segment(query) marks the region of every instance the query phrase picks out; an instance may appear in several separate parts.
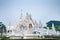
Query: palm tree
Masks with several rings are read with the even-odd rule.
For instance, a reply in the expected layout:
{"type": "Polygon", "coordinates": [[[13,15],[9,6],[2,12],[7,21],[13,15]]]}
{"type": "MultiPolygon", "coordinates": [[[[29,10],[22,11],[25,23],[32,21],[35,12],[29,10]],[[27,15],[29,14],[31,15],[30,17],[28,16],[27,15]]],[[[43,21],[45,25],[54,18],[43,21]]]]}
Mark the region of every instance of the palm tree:
{"type": "Polygon", "coordinates": [[[0,24],[0,28],[1,38],[3,34],[3,32],[6,33],[6,27],[1,21],[0,24]]]}

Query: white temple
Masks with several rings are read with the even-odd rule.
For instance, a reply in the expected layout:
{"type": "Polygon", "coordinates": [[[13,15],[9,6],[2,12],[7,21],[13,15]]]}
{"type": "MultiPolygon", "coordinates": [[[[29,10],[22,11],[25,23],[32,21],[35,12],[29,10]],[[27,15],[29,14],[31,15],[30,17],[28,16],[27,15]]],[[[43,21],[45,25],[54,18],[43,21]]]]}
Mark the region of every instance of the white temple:
{"type": "MultiPolygon", "coordinates": [[[[38,34],[43,36],[44,35],[56,35],[58,33],[55,31],[54,24],[52,24],[52,29],[49,29],[48,26],[46,30],[42,25],[41,21],[39,21],[39,24],[36,20],[32,19],[32,18],[31,14],[26,13],[26,17],[24,18],[22,14],[22,12],[18,22],[16,26],[10,26],[12,25],[7,26],[7,35],[12,36],[12,35],[17,36],[21,35],[19,36],[29,34],[29,35],[32,34],[38,34]]],[[[60,36],[60,33],[59,34],[60,36]]]]}

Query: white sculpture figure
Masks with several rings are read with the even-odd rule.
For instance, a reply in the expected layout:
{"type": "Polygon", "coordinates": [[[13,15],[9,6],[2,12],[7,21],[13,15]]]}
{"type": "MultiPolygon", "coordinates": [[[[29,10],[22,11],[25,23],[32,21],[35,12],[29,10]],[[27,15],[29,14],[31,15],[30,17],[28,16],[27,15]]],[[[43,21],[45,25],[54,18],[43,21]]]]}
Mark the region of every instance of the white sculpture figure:
{"type": "Polygon", "coordinates": [[[52,25],[52,31],[53,35],[57,35],[57,33],[55,29],[53,22],[52,25]],[[54,33],[53,34],[53,32],[54,32],[54,33]]]}
{"type": "Polygon", "coordinates": [[[48,36],[49,34],[49,27],[47,27],[47,32],[46,32],[48,36]]]}

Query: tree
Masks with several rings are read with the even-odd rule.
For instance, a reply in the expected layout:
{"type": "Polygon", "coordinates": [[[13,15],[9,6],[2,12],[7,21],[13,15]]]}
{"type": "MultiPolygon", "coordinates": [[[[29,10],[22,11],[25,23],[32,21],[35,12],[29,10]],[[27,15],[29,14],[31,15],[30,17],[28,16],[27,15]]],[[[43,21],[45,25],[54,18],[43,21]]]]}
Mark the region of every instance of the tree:
{"type": "Polygon", "coordinates": [[[0,24],[0,28],[1,38],[3,34],[3,32],[6,33],[6,27],[1,21],[0,24]]]}
{"type": "Polygon", "coordinates": [[[60,25],[57,25],[56,27],[55,25],[55,29],[58,31],[59,30],[60,32],[60,25]]]}
{"type": "Polygon", "coordinates": [[[46,27],[42,27],[46,29],[48,28],[46,27]]]}
{"type": "Polygon", "coordinates": [[[0,40],[10,40],[10,38],[8,37],[2,37],[2,39],[0,40]]]}

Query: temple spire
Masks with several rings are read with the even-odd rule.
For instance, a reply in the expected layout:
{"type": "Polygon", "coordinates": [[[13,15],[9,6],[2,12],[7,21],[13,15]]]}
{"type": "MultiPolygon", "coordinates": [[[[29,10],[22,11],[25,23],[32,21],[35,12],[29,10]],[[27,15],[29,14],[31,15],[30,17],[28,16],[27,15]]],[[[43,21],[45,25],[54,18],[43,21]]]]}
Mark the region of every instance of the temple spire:
{"type": "Polygon", "coordinates": [[[55,30],[54,24],[52,22],[52,29],[55,30]]]}
{"type": "Polygon", "coordinates": [[[42,27],[43,27],[41,21],[39,19],[39,26],[42,27]]]}
{"type": "Polygon", "coordinates": [[[20,19],[24,19],[23,18],[22,8],[21,10],[20,19]]]}
{"type": "Polygon", "coordinates": [[[22,8],[21,10],[21,18],[22,16],[22,8]]]}
{"type": "Polygon", "coordinates": [[[26,17],[28,20],[29,16],[28,12],[26,12],[26,13],[26,17]]]}
{"type": "Polygon", "coordinates": [[[27,19],[28,19],[32,20],[31,15],[30,13],[29,15],[27,11],[26,15],[27,19]]]}
{"type": "Polygon", "coordinates": [[[9,27],[10,29],[11,23],[10,21],[8,25],[9,27]]]}
{"type": "Polygon", "coordinates": [[[22,10],[21,8],[21,12],[19,20],[20,21],[22,22],[24,20],[22,10]]]}

